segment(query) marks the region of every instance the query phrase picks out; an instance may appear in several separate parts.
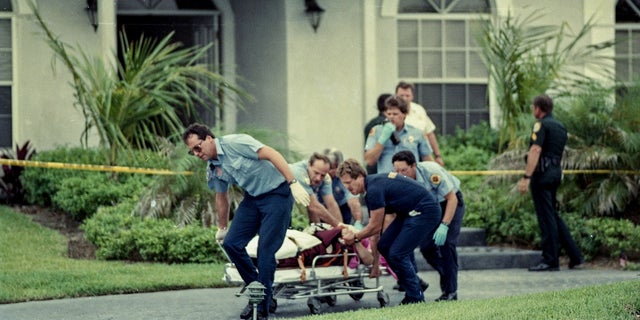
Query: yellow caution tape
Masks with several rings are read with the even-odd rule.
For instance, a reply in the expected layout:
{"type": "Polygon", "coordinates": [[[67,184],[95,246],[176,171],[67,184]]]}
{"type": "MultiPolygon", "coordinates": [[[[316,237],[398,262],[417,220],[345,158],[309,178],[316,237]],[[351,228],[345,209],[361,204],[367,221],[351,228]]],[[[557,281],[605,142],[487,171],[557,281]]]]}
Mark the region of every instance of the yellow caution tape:
{"type": "MultiPolygon", "coordinates": [[[[524,174],[524,170],[497,170],[475,171],[454,171],[449,172],[454,175],[520,175],[524,174]]],[[[623,174],[636,175],[640,174],[640,171],[628,170],[620,170],[598,169],[592,170],[563,170],[563,174],[609,174],[613,173],[618,174],[623,174]]]]}
{"type": "MultiPolygon", "coordinates": [[[[178,172],[162,169],[141,168],[118,166],[79,164],[52,162],[33,161],[6,159],[0,159],[0,164],[13,166],[36,167],[59,169],[84,170],[93,171],[116,172],[167,175],[190,175],[194,172],[188,171],[178,172]]],[[[521,175],[525,172],[522,170],[496,170],[474,171],[459,171],[451,170],[450,173],[454,175],[521,175]]],[[[595,169],[593,170],[563,170],[563,174],[610,174],[612,173],[619,174],[640,175],[640,171],[628,170],[595,169]]]]}
{"type": "Polygon", "coordinates": [[[59,169],[84,170],[91,171],[117,172],[130,173],[155,174],[158,175],[190,175],[194,172],[188,171],[178,172],[162,169],[140,168],[116,166],[81,164],[77,164],[54,162],[31,161],[8,159],[0,159],[0,164],[14,166],[33,167],[37,167],[59,169]]]}

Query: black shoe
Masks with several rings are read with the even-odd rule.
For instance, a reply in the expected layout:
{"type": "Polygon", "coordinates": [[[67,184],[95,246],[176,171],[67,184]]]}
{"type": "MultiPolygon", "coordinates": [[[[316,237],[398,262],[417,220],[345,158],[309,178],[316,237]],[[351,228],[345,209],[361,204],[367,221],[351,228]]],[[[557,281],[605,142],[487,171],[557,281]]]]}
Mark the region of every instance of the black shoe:
{"type": "Polygon", "coordinates": [[[568,265],[569,269],[573,269],[583,264],[585,259],[581,258],[580,259],[576,261],[577,260],[570,260],[568,265]]]}
{"type": "Polygon", "coordinates": [[[424,279],[419,278],[420,282],[420,285],[423,292],[427,290],[429,286],[429,284],[423,280],[424,279]]]}
{"type": "MultiPolygon", "coordinates": [[[[429,284],[423,280],[424,279],[419,278],[420,282],[420,285],[423,292],[427,290],[429,286],[429,284]]],[[[403,292],[405,291],[403,287],[398,283],[395,283],[397,284],[393,286],[393,289],[399,291],[399,292],[403,292]]]]}
{"type": "Polygon", "coordinates": [[[249,304],[247,304],[240,315],[240,318],[243,319],[248,319],[252,318],[253,314],[253,306],[250,302],[249,304]]]}
{"type": "MultiPolygon", "coordinates": [[[[243,310],[240,316],[241,319],[251,319],[253,316],[253,306],[250,302],[243,310]]],[[[269,312],[271,313],[275,313],[277,306],[277,300],[272,298],[269,308],[269,312]]],[[[260,308],[259,304],[256,308],[260,308]]],[[[260,312],[258,312],[259,318],[260,316],[260,312]]]]}
{"type": "Polygon", "coordinates": [[[436,299],[435,300],[436,302],[445,301],[456,301],[457,299],[457,293],[455,292],[451,292],[453,293],[444,293],[439,297],[436,299]]]}
{"type": "Polygon", "coordinates": [[[559,267],[553,267],[545,263],[540,263],[540,264],[533,266],[529,267],[528,270],[529,271],[535,271],[533,272],[542,271],[559,271],[559,267]]]}
{"type": "Polygon", "coordinates": [[[406,296],[405,297],[400,303],[400,305],[404,305],[411,304],[421,303],[425,302],[424,299],[418,299],[406,296]]]}

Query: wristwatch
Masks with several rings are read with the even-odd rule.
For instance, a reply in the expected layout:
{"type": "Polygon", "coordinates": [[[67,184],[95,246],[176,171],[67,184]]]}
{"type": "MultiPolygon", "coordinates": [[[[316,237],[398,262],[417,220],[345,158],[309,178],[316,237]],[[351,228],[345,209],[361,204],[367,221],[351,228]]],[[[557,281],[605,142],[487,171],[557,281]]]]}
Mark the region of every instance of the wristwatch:
{"type": "Polygon", "coordinates": [[[531,176],[524,174],[523,177],[525,179],[530,179],[531,177],[531,176]]]}
{"type": "Polygon", "coordinates": [[[290,185],[291,185],[298,182],[297,179],[296,180],[295,178],[291,180],[287,183],[290,185]]]}

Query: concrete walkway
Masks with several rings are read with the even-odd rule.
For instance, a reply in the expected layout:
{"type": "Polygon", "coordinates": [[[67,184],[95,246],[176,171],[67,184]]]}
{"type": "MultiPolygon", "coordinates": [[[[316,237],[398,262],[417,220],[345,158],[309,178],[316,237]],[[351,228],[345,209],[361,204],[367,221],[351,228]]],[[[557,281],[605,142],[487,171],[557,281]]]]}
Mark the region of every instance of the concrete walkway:
{"type": "MultiPolygon", "coordinates": [[[[0,320],[109,320],[138,320],[181,319],[185,320],[208,319],[239,319],[239,314],[247,303],[246,297],[235,297],[238,288],[226,288],[224,289],[202,289],[106,296],[31,302],[0,305],[0,320]]],[[[593,269],[571,270],[563,269],[559,272],[529,272],[524,269],[503,269],[499,270],[469,270],[459,272],[459,300],[483,299],[558,290],[623,281],[640,280],[640,273],[636,271],[598,270],[593,269]]],[[[321,313],[337,312],[362,308],[378,308],[379,304],[375,293],[368,293],[359,301],[354,301],[347,295],[339,295],[335,306],[331,307],[322,303],[321,313]]],[[[277,311],[270,319],[283,319],[309,315],[306,299],[293,300],[279,299],[277,311]]],[[[422,271],[419,275],[432,285],[425,293],[429,304],[440,295],[437,274],[431,271],[422,271]]],[[[390,297],[390,306],[397,306],[404,294],[391,289],[395,282],[392,277],[382,277],[381,283],[390,297]]]]}

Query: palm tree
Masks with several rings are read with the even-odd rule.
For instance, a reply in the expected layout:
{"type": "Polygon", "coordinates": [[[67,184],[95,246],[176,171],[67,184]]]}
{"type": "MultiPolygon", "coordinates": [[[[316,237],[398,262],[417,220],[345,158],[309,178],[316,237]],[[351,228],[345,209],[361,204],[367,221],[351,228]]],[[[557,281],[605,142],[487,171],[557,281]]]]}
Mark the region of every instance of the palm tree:
{"type": "MultiPolygon", "coordinates": [[[[580,41],[588,35],[593,26],[591,19],[574,35],[565,23],[560,26],[541,26],[535,22],[542,17],[542,13],[534,13],[523,18],[515,18],[510,14],[506,17],[482,21],[480,32],[475,36],[481,48],[480,56],[490,73],[492,89],[501,112],[500,137],[500,149],[507,141],[509,148],[518,148],[524,146],[524,141],[518,138],[521,131],[530,126],[530,102],[533,97],[552,89],[559,91],[568,91],[587,77],[570,67],[579,66],[600,65],[605,62],[595,53],[612,45],[608,42],[595,46],[580,46],[580,41]]],[[[607,68],[596,68],[603,71],[603,75],[607,76],[607,68]]]]}
{"type": "Polygon", "coordinates": [[[123,60],[114,66],[108,60],[90,56],[80,49],[64,43],[51,31],[42,18],[37,8],[30,2],[38,23],[55,54],[72,74],[73,80],[72,84],[77,107],[85,117],[85,127],[80,141],[86,146],[88,134],[97,133],[100,146],[106,150],[105,161],[109,164],[114,164],[120,152],[140,148],[159,149],[161,144],[157,137],[166,137],[177,141],[184,126],[182,119],[189,121],[198,119],[197,105],[212,108],[222,107],[221,102],[229,103],[238,102],[242,98],[249,98],[247,94],[227,82],[220,74],[210,71],[207,65],[197,63],[208,48],[181,48],[180,43],[171,43],[172,33],[159,41],[142,38],[131,44],[123,33],[120,37],[123,60]]]}

